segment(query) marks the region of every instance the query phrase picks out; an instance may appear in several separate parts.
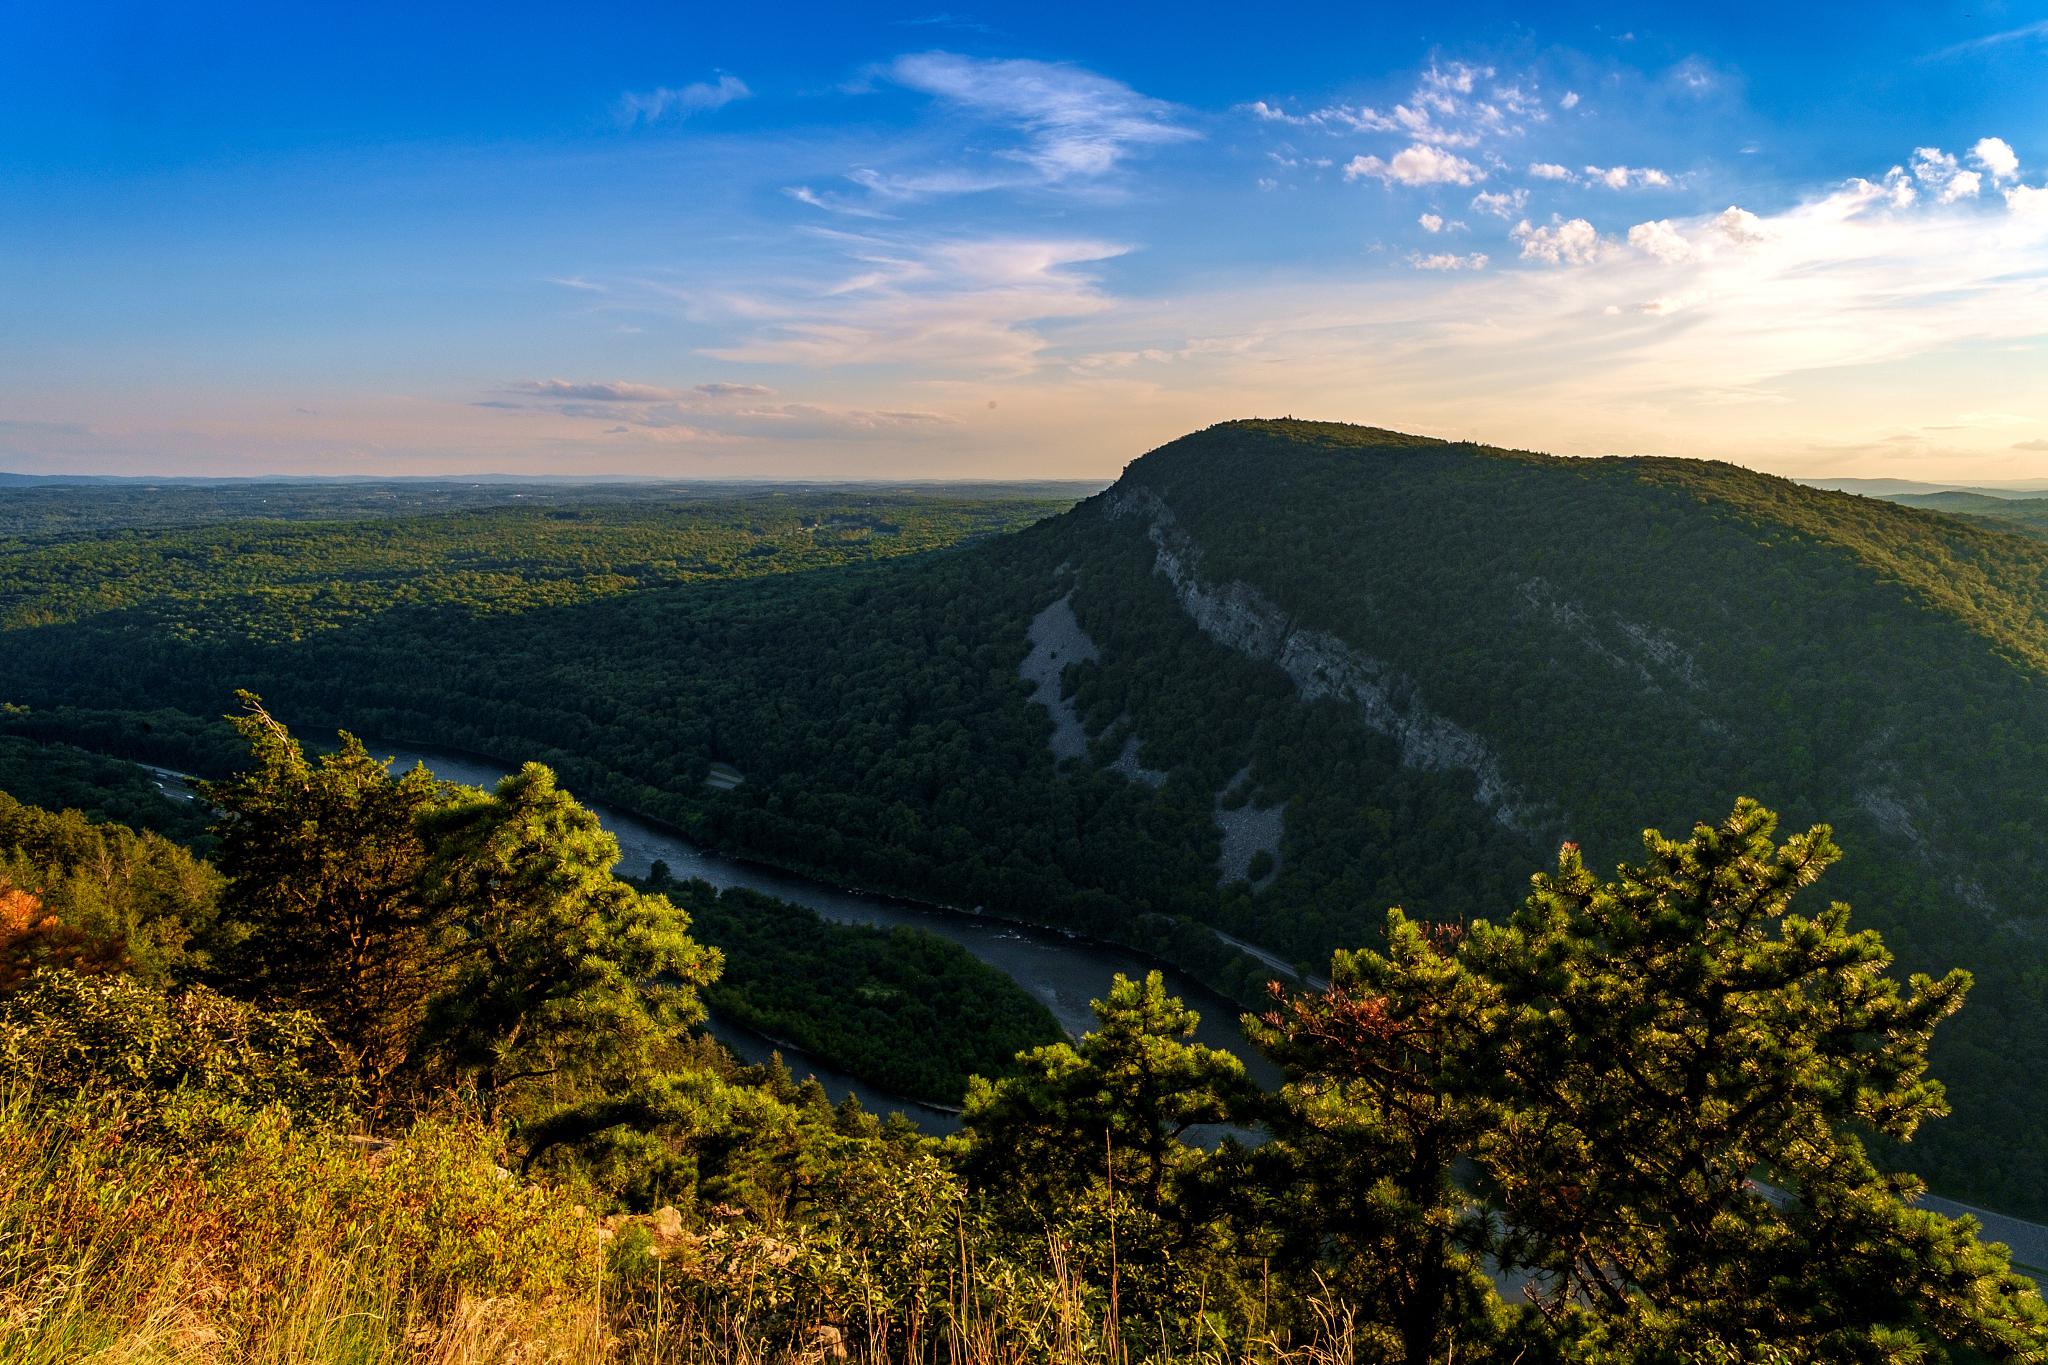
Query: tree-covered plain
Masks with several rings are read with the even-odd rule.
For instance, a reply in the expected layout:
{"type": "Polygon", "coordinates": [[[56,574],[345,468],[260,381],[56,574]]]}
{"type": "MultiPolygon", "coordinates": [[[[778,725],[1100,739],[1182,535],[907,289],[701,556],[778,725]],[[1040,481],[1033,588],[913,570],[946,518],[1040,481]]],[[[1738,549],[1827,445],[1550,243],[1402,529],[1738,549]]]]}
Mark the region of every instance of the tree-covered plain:
{"type": "Polygon", "coordinates": [[[248,521],[327,522],[430,516],[458,512],[515,512],[562,507],[607,507],[627,514],[691,504],[815,498],[898,502],[924,498],[982,503],[1019,502],[1064,506],[1099,489],[1101,484],[1066,481],[977,482],[964,485],[912,485],[720,481],[677,483],[644,480],[614,483],[486,478],[463,480],[180,480],[44,478],[0,475],[0,542],[98,536],[111,531],[184,528],[248,521]]]}
{"type": "MultiPolygon", "coordinates": [[[[1443,923],[1501,914],[1558,841],[1575,840],[1596,863],[1622,856],[1643,824],[1675,823],[1753,793],[1799,821],[1831,820],[1852,852],[1833,879],[1911,970],[1976,972],[1974,1006],[1940,1036],[1933,1059],[1959,1114],[1917,1139],[1912,1158],[1943,1192],[2015,1212],[2048,1213],[2048,1095],[2029,1060],[2048,1047],[2048,978],[2037,945],[2048,852],[2048,546],[1936,513],[1807,488],[1719,463],[1557,459],[1349,427],[1277,422],[1225,424],[1145,455],[1111,492],[1021,531],[964,544],[935,530],[923,552],[876,562],[860,546],[748,554],[755,524],[721,523],[727,572],[684,579],[616,567],[646,562],[644,526],[562,521],[564,541],[506,536],[491,566],[393,567],[380,536],[436,519],[302,525],[288,557],[233,538],[283,533],[264,526],[169,532],[110,540],[102,575],[92,543],[34,543],[8,557],[0,699],[27,706],[0,729],[198,767],[220,760],[205,718],[246,685],[306,722],[550,765],[575,791],[670,822],[717,846],[845,881],[1033,919],[1143,947],[1250,1001],[1269,972],[1215,938],[1217,928],[1305,965],[1379,939],[1386,905],[1443,923]],[[1378,669],[1395,701],[1473,737],[1512,800],[1505,821],[1466,767],[1414,761],[1402,735],[1339,696],[1307,701],[1287,673],[1198,629],[1164,575],[1139,490],[1169,509],[1205,584],[1250,588],[1293,630],[1332,637],[1378,669]],[[1088,756],[1058,764],[1019,670],[1033,616],[1066,594],[1100,657],[1070,665],[1063,682],[1094,742],[1088,756]],[[1219,885],[1218,795],[1231,790],[1285,816],[1271,880],[1219,885]],[[1129,780],[1112,765],[1129,740],[1161,786],[1129,780]],[[713,761],[745,774],[729,792],[703,785],[713,761]]],[[[468,512],[402,534],[448,548],[468,512]]]]}
{"type": "Polygon", "coordinates": [[[205,848],[209,815],[180,791],[136,763],[62,743],[41,741],[22,735],[0,734],[0,790],[22,803],[51,810],[80,809],[97,819],[155,832],[192,847],[205,848]]]}

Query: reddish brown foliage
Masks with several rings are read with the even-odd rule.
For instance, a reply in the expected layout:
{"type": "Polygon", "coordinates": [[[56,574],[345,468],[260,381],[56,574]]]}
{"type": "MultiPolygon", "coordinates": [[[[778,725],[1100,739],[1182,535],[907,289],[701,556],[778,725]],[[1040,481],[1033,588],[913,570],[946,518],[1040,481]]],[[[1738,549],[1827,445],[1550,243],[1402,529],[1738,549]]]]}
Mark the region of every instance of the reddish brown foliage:
{"type": "Polygon", "coordinates": [[[0,995],[20,988],[37,969],[45,966],[63,967],[86,975],[120,970],[124,960],[119,943],[96,942],[50,913],[36,893],[0,878],[0,995]]]}

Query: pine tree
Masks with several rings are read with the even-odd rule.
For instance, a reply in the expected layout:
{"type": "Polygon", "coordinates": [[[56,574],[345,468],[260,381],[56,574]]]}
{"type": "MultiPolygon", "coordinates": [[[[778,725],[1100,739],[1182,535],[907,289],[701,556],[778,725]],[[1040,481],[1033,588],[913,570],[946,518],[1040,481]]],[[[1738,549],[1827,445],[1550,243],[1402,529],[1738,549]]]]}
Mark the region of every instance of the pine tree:
{"type": "Polygon", "coordinates": [[[1234,1200],[1223,1173],[1240,1168],[1242,1154],[1232,1143],[1210,1152],[1190,1141],[1191,1129],[1240,1121],[1254,1092],[1241,1061],[1231,1053],[1190,1042],[1200,1017],[1165,989],[1160,972],[1136,982],[1117,974],[1105,999],[1092,1002],[1098,1026],[1077,1041],[1036,1048],[1018,1056],[1020,1074],[991,1083],[977,1076],[971,1084],[963,1117],[968,1177],[1009,1225],[1042,1246],[1047,1228],[1057,1230],[1098,1286],[1108,1289],[1121,1314],[1140,1333],[1186,1316],[1207,1287],[1213,1301],[1220,1301],[1228,1285],[1212,1273],[1224,1265],[1231,1251],[1225,1206],[1234,1200]]]}
{"type": "Polygon", "coordinates": [[[1488,1118],[1474,1045],[1490,994],[1459,960],[1456,928],[1423,926],[1394,909],[1388,913],[1386,952],[1337,952],[1326,989],[1281,997],[1274,1010],[1245,1022],[1253,1038],[1283,1069],[1283,1085],[1269,1101],[1267,1122],[1275,1140],[1257,1152],[1277,1259],[1299,1301],[1330,1285],[1352,1303],[1367,1305],[1388,1359],[1418,1362],[1459,1357],[1496,1334],[1496,1300],[1477,1250],[1487,1240],[1488,1224],[1456,1182],[1457,1162],[1475,1149],[1488,1118]]]}
{"type": "Polygon", "coordinates": [[[218,862],[227,879],[221,898],[221,977],[231,991],[274,1008],[303,1009],[319,1019],[374,1096],[412,1056],[426,1004],[445,979],[429,911],[417,892],[428,851],[416,827],[419,816],[447,798],[450,788],[419,768],[397,779],[352,736],[343,733],[339,750],[313,761],[253,693],[239,692],[244,712],[229,719],[249,746],[251,766],[222,781],[201,784],[201,796],[220,811],[218,862]]]}
{"type": "Polygon", "coordinates": [[[1555,1334],[1588,1359],[1894,1360],[1936,1358],[1959,1345],[1998,1359],[2035,1359],[2048,1343],[2040,1300],[2010,1271],[2003,1251],[1976,1244],[1971,1226],[1907,1207],[1919,1182],[1877,1171],[1861,1134],[1908,1140],[1920,1123],[1947,1111],[1940,1086],[1927,1072],[1932,1031],[1963,1004],[1967,974],[1897,983],[1877,933],[1850,931],[1848,906],[1836,903],[1809,917],[1790,905],[1840,854],[1824,825],[1774,846],[1775,816],[1746,799],[1718,826],[1699,825],[1682,841],[1645,833],[1646,860],[1602,882],[1570,844],[1507,926],[1473,925],[1464,959],[1501,994],[1481,1044],[1499,1068],[1490,1096],[1498,1111],[1477,1153],[1518,1259],[1538,1276],[1534,1304],[1555,1334]]]}
{"type": "Polygon", "coordinates": [[[448,975],[427,1019],[427,1040],[440,1065],[474,1082],[486,1096],[501,1102],[509,1086],[547,1078],[557,1090],[599,1083],[614,1091],[642,1083],[658,1072],[670,1046],[705,1015],[697,992],[719,973],[720,955],[690,938],[688,915],[661,895],[642,893],[613,874],[621,854],[616,840],[539,764],[529,763],[488,793],[470,793],[428,813],[420,826],[431,851],[421,873],[421,898],[432,914],[448,975]]]}

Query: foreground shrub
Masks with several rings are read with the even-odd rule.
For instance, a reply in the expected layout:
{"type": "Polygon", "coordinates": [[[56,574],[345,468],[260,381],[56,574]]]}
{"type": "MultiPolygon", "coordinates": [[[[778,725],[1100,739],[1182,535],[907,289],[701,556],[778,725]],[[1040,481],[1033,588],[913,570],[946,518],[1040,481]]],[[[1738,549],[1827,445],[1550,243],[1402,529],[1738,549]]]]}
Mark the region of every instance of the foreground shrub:
{"type": "Polygon", "coordinates": [[[306,1117],[332,1118],[344,1110],[352,1092],[340,1074],[338,1054],[312,1018],[302,1013],[266,1011],[199,986],[171,994],[120,976],[85,976],[71,971],[44,969],[21,990],[0,998],[0,1074],[25,1095],[121,1097],[132,1117],[154,1109],[178,1093],[188,1091],[252,1106],[278,1104],[306,1117]]]}

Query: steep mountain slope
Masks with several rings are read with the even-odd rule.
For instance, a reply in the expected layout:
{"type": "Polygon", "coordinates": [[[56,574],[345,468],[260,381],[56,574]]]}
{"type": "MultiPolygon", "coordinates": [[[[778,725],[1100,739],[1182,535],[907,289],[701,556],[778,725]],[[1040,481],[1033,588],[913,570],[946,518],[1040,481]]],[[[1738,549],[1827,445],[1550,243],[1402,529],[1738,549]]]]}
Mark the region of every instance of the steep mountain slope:
{"type": "MultiPolygon", "coordinates": [[[[1247,421],[1208,429],[1143,456],[1105,493],[1019,533],[880,563],[700,582],[620,584],[601,593],[384,593],[374,565],[351,576],[347,611],[307,613],[328,598],[303,567],[279,594],[249,560],[232,604],[139,581],[104,606],[19,613],[0,641],[0,698],[32,708],[0,727],[168,744],[183,732],[149,710],[217,716],[235,685],[255,687],[294,722],[554,764],[576,791],[678,823],[722,845],[853,882],[1024,916],[1147,947],[1252,1000],[1271,968],[1232,941],[1311,967],[1334,946],[1370,941],[1389,903],[1437,919],[1503,915],[1566,838],[1604,864],[1631,855],[1646,824],[1677,831],[1752,794],[1796,824],[1832,821],[1849,856],[1824,886],[1885,935],[1907,969],[1973,968],[1979,985],[1938,1056],[1956,1111],[1909,1154],[1943,1192],[2016,1212],[2048,1213],[2048,1087],[2035,1076],[2048,1022],[2048,545],[1946,516],[1696,461],[1559,459],[1328,424],[1247,421]],[[703,785],[713,759],[746,776],[728,791],[703,785]]],[[[297,563],[360,562],[349,525],[310,529],[297,563]]],[[[32,552],[10,567],[27,592],[48,577],[32,552]]],[[[89,554],[65,547],[63,573],[89,574],[89,554]]]]}
{"type": "MultiPolygon", "coordinates": [[[[1382,734],[1406,771],[1437,775],[1463,792],[1476,841],[1486,826],[1543,847],[1574,838],[1605,860],[1626,855],[1639,826],[1677,827],[1754,794],[1796,822],[1832,821],[1851,857],[1830,883],[1914,970],[1966,964],[1980,983],[1942,1061],[1959,1113],[1916,1152],[1974,1187],[2021,1199],[2042,1187],[2041,1119],[2043,1092],[2030,1064],[2042,1045],[2048,885],[2048,553],[2035,543],[1890,504],[1815,490],[1725,465],[1663,460],[1565,460],[1305,423],[1239,423],[1201,433],[1139,459],[1112,490],[1072,514],[1073,608],[1100,655],[1079,669],[1082,697],[1098,692],[1146,738],[1189,726],[1186,696],[1206,683],[1200,669],[1176,677],[1144,665],[1155,620],[1175,615],[1220,649],[1276,672],[1330,727],[1382,734]],[[2001,1129],[2028,1150],[2000,1148],[2001,1129]]],[[[1267,802],[1287,808],[1276,881],[1233,925],[1251,938],[1288,945],[1306,888],[1292,884],[1331,861],[1370,862],[1368,824],[1329,829],[1316,808],[1336,775],[1255,731],[1242,753],[1267,802]]],[[[1498,913],[1463,897],[1429,896],[1434,913],[1498,913]]],[[[1147,761],[1170,767],[1168,745],[1146,745],[1147,761]]]]}

